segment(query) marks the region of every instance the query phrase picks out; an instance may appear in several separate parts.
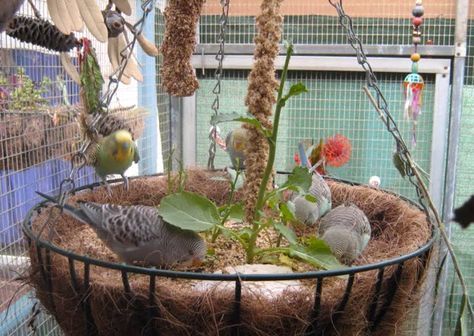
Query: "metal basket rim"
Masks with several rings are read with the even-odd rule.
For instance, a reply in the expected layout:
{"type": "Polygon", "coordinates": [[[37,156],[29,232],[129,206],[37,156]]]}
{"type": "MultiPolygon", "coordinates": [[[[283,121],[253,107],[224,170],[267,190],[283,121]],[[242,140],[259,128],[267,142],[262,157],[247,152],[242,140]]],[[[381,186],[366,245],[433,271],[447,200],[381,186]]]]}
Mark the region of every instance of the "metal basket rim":
{"type": "MultiPolygon", "coordinates": [[[[242,273],[228,274],[201,273],[185,271],[178,271],[162,269],[158,269],[154,267],[146,267],[106,261],[84,255],[80,255],[57,246],[51,242],[43,239],[35,235],[31,229],[31,220],[34,213],[40,208],[44,208],[48,201],[44,200],[36,204],[30,209],[22,222],[22,228],[25,235],[29,240],[33,240],[37,247],[41,247],[55,252],[69,259],[101,267],[120,271],[152,276],[171,278],[195,280],[222,281],[279,281],[290,280],[319,279],[328,277],[352,275],[358,273],[380,269],[389,266],[400,264],[408,260],[419,256],[427,252],[432,246],[437,237],[437,229],[432,225],[432,233],[429,240],[416,250],[407,254],[374,263],[358,266],[354,266],[333,270],[324,270],[304,272],[299,272],[283,274],[246,274],[242,273]]],[[[401,195],[382,189],[378,190],[394,195],[415,206],[421,209],[415,202],[401,195]]],[[[94,188],[100,185],[100,181],[86,185],[74,189],[75,192],[94,188]]],[[[361,185],[358,183],[330,177],[328,179],[352,185],[361,185]]],[[[164,176],[163,172],[158,174],[137,176],[130,179],[146,178],[160,176],[164,176]]],[[[108,181],[111,183],[121,182],[121,179],[108,181]]],[[[278,174],[290,174],[287,172],[277,171],[278,174]]]]}

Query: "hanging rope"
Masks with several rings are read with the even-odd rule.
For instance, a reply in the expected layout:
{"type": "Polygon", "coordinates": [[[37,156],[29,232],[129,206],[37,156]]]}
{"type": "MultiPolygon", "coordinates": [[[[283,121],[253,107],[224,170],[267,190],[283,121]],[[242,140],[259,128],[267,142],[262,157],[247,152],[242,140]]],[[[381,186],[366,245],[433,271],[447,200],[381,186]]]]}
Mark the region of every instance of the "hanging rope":
{"type": "MultiPolygon", "coordinates": [[[[215,57],[218,62],[218,65],[215,71],[215,76],[216,84],[212,92],[216,96],[211,107],[216,117],[219,113],[220,103],[221,83],[223,71],[223,62],[225,55],[224,49],[225,45],[225,39],[227,27],[230,0],[222,0],[220,1],[222,9],[221,15],[219,20],[220,24],[220,31],[218,39],[219,43],[219,49],[215,57]]],[[[217,125],[212,123],[209,135],[211,142],[208,153],[208,169],[212,170],[215,168],[214,163],[216,152],[216,144],[219,140],[217,125]]]]}

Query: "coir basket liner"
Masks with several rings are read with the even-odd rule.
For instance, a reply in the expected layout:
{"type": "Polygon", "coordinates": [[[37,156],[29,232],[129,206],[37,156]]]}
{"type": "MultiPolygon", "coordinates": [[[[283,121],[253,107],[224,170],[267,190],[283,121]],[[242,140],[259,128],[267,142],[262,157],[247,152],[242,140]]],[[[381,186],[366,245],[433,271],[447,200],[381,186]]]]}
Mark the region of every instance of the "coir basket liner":
{"type": "MultiPolygon", "coordinates": [[[[410,309],[416,305],[420,296],[419,291],[433,240],[432,228],[423,212],[417,207],[398,196],[383,191],[336,181],[329,181],[333,197],[333,207],[350,200],[365,212],[372,225],[372,238],[363,254],[351,268],[337,271],[312,271],[289,274],[250,275],[246,274],[214,274],[209,270],[198,272],[162,270],[122,264],[96,237],[89,228],[64,215],[54,214],[42,203],[36,206],[25,219],[24,228],[30,247],[31,265],[30,281],[43,305],[53,314],[67,335],[339,335],[395,335],[410,309]],[[271,296],[251,288],[248,281],[299,281],[297,287],[271,296]],[[44,225],[51,215],[53,220],[44,225]]],[[[128,193],[119,185],[113,188],[113,196],[109,197],[101,187],[93,185],[77,193],[70,201],[83,200],[124,204],[158,205],[167,190],[166,176],[152,176],[134,179],[128,193]]],[[[225,200],[229,183],[212,179],[213,173],[197,170],[188,172],[186,189],[203,194],[219,203],[225,200]]],[[[216,251],[217,256],[226,254],[226,248],[232,249],[232,243],[222,251],[216,251]]],[[[228,263],[232,266],[244,261],[229,259],[228,263]]]]}

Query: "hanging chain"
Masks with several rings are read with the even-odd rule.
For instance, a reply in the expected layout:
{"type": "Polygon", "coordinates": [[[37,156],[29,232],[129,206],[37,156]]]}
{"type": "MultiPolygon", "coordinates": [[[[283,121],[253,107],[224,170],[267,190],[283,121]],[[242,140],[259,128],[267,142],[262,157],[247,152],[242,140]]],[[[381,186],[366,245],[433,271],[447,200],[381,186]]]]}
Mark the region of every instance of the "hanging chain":
{"type": "Polygon", "coordinates": [[[415,188],[419,203],[423,208],[428,217],[429,211],[426,202],[427,195],[421,186],[424,183],[416,173],[416,165],[394,119],[389,110],[387,101],[380,89],[378,83],[376,76],[370,64],[367,59],[361,40],[357,35],[354,30],[352,18],[345,13],[342,4],[342,0],[337,1],[333,0],[328,1],[336,10],[338,14],[340,25],[345,29],[350,44],[356,52],[357,60],[364,70],[366,74],[366,85],[375,92],[375,97],[371,96],[369,90],[366,90],[373,104],[380,116],[388,131],[393,137],[396,143],[396,154],[400,160],[403,167],[402,168],[409,181],[415,188]]]}
{"type": "MultiPolygon", "coordinates": [[[[130,58],[133,57],[133,50],[135,46],[137,36],[142,32],[145,21],[148,15],[153,10],[154,0],[144,0],[141,6],[143,13],[141,17],[130,29],[133,33],[133,39],[127,43],[125,47],[120,53],[120,65],[109,77],[109,81],[106,92],[102,96],[100,100],[101,109],[93,113],[93,118],[91,123],[88,127],[93,136],[98,136],[98,132],[96,127],[103,119],[108,112],[110,104],[117,91],[118,87],[126,66],[130,58]]],[[[71,157],[71,169],[68,177],[61,182],[59,190],[58,202],[60,206],[63,206],[71,192],[75,189],[75,181],[77,172],[87,164],[87,160],[85,154],[94,141],[87,137],[82,143],[80,149],[71,157]]]]}
{"type": "MultiPolygon", "coordinates": [[[[220,31],[218,39],[219,43],[219,49],[215,57],[218,62],[218,65],[215,72],[216,85],[212,91],[215,96],[214,100],[211,107],[214,112],[214,115],[217,116],[219,112],[220,104],[221,83],[223,71],[223,62],[225,55],[224,51],[225,43],[225,39],[227,27],[228,20],[229,6],[230,0],[221,0],[220,2],[222,9],[221,15],[219,20],[220,26],[220,31]]],[[[208,153],[208,169],[212,170],[215,168],[214,163],[216,152],[216,140],[218,135],[217,128],[217,124],[212,124],[209,135],[211,142],[208,153]]]]}

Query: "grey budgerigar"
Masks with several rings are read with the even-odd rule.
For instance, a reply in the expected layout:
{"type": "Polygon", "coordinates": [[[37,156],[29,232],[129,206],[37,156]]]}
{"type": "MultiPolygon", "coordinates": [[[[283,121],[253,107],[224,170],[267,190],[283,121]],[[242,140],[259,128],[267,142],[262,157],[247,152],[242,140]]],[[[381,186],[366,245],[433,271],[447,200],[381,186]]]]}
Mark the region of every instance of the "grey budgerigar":
{"type": "Polygon", "coordinates": [[[342,246],[337,251],[345,251],[340,258],[346,260],[354,260],[365,248],[370,240],[371,232],[371,227],[369,221],[363,211],[358,208],[355,204],[347,203],[338,206],[327,213],[320,221],[318,232],[320,237],[326,241],[333,251],[336,246],[342,246]],[[340,240],[336,245],[337,239],[338,236],[340,240]],[[355,250],[350,250],[352,248],[355,250]]]}
{"type": "Polygon", "coordinates": [[[310,201],[306,199],[305,195],[296,195],[289,203],[295,214],[296,219],[300,222],[307,225],[311,225],[315,223],[320,217],[320,212],[318,203],[310,201]]]}
{"type": "Polygon", "coordinates": [[[355,231],[361,236],[364,249],[370,239],[371,233],[371,227],[368,219],[362,210],[360,210],[354,203],[348,203],[346,204],[342,204],[333,209],[321,219],[319,226],[319,235],[322,236],[326,230],[327,230],[331,227],[338,226],[343,226],[355,231]]]}
{"type": "MultiPolygon", "coordinates": [[[[138,205],[134,206],[126,206],[107,204],[100,204],[89,202],[79,202],[77,208],[69,205],[64,205],[63,209],[68,214],[91,227],[103,242],[126,263],[137,261],[150,265],[161,267],[170,266],[177,264],[186,265],[198,265],[204,258],[207,250],[205,241],[197,233],[177,228],[165,222],[159,214],[158,209],[154,207],[138,205]]],[[[58,203],[53,197],[37,192],[43,197],[54,203],[58,203]]]]}
{"type": "Polygon", "coordinates": [[[352,264],[355,259],[360,255],[363,249],[362,246],[363,244],[361,236],[356,232],[345,227],[339,226],[335,226],[337,227],[332,227],[325,232],[321,237],[326,243],[330,248],[332,252],[336,257],[339,261],[347,265],[352,264]]]}
{"type": "Polygon", "coordinates": [[[320,216],[323,216],[331,210],[332,205],[331,196],[331,192],[329,187],[325,180],[316,171],[312,175],[312,184],[308,192],[316,198],[316,202],[319,206],[320,212],[320,216]]]}
{"type": "Polygon", "coordinates": [[[331,200],[331,192],[327,183],[316,171],[312,176],[312,183],[307,193],[315,198],[315,202],[312,202],[306,199],[305,195],[301,195],[295,194],[290,202],[290,206],[294,209],[295,217],[301,222],[308,225],[314,224],[319,218],[327,213],[331,208],[332,203],[331,200]]]}
{"type": "Polygon", "coordinates": [[[0,33],[4,31],[6,28],[9,22],[12,20],[14,16],[21,6],[23,4],[24,0],[0,0],[0,33]]]}

